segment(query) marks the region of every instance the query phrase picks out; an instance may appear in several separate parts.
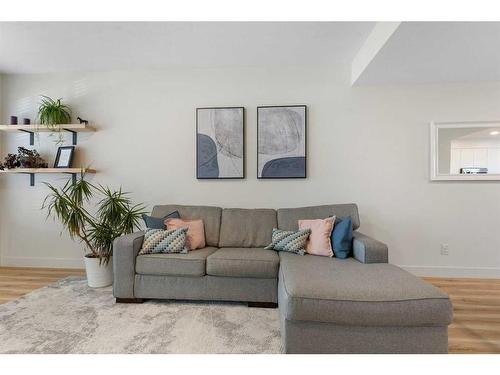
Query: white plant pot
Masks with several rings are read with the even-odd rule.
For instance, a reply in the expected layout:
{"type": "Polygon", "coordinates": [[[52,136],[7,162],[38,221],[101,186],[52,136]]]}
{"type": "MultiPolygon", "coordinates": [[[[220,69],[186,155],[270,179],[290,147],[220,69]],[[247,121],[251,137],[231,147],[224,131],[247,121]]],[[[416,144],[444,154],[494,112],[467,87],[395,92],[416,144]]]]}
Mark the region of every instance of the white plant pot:
{"type": "Polygon", "coordinates": [[[84,257],[88,286],[93,288],[97,288],[104,287],[112,285],[113,281],[113,275],[112,256],[107,264],[99,264],[99,258],[92,258],[84,257]]]}

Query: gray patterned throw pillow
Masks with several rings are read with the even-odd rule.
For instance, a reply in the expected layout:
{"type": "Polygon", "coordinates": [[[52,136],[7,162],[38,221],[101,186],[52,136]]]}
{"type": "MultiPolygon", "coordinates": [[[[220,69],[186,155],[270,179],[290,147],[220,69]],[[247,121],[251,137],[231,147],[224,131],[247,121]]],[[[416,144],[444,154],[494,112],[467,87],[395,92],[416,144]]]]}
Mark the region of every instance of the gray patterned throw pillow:
{"type": "Polygon", "coordinates": [[[305,255],[305,248],[307,240],[312,230],[307,229],[296,231],[287,231],[281,230],[274,228],[272,234],[272,243],[264,249],[291,252],[300,255],[305,255]]]}
{"type": "Polygon", "coordinates": [[[185,245],[186,241],[188,228],[181,228],[179,229],[168,230],[156,229],[150,229],[146,230],[142,249],[140,250],[139,255],[161,253],[179,253],[186,254],[188,250],[185,245]]]}

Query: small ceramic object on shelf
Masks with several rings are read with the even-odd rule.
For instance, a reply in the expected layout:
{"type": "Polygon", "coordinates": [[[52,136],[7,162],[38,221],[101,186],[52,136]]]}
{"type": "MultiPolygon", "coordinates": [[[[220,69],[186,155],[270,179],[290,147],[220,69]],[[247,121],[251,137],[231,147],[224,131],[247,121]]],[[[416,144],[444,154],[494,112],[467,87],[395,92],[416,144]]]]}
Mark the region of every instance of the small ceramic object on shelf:
{"type": "Polygon", "coordinates": [[[29,125],[30,123],[30,119],[28,118],[24,118],[23,120],[23,124],[25,125],[29,125]]]}
{"type": "Polygon", "coordinates": [[[10,116],[10,125],[16,125],[18,124],[18,120],[17,116],[10,116]]]}
{"type": "Polygon", "coordinates": [[[88,120],[83,119],[79,117],[77,117],[77,121],[78,120],[80,124],[88,125],[88,120]]]}

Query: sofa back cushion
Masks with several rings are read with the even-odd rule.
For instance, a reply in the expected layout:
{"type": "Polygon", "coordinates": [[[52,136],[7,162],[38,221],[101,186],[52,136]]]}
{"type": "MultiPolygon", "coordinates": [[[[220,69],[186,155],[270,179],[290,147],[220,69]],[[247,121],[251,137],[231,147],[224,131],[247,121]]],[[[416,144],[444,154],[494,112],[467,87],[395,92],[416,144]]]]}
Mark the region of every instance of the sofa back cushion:
{"type": "Polygon", "coordinates": [[[286,208],[278,209],[277,212],[278,228],[284,230],[298,230],[298,220],[305,219],[323,219],[332,216],[336,216],[337,218],[341,218],[350,216],[352,218],[353,230],[359,228],[360,224],[358,213],[358,209],[356,204],[339,204],[335,205],[326,205],[295,208],[286,208]]]}
{"type": "Polygon", "coordinates": [[[276,211],[272,209],[249,209],[229,208],[222,210],[221,232],[220,235],[219,247],[264,247],[270,244],[272,239],[272,229],[277,227],[277,220],[276,211]]]}
{"type": "Polygon", "coordinates": [[[204,206],[171,205],[158,205],[153,208],[152,216],[161,218],[174,211],[178,211],[181,219],[193,220],[194,219],[202,219],[204,223],[206,246],[219,246],[219,235],[222,209],[220,207],[204,206]]]}

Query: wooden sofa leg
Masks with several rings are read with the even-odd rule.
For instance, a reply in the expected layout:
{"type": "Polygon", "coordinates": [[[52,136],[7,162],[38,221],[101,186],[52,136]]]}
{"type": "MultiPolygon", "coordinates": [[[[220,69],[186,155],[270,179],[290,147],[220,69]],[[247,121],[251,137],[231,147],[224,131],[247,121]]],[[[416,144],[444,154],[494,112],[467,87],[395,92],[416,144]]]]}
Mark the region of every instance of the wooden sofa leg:
{"type": "Polygon", "coordinates": [[[277,308],[278,306],[278,304],[277,303],[269,302],[248,302],[248,307],[263,308],[277,308]]]}
{"type": "Polygon", "coordinates": [[[144,302],[145,301],[141,298],[116,298],[116,303],[136,303],[140,304],[144,302]]]}

